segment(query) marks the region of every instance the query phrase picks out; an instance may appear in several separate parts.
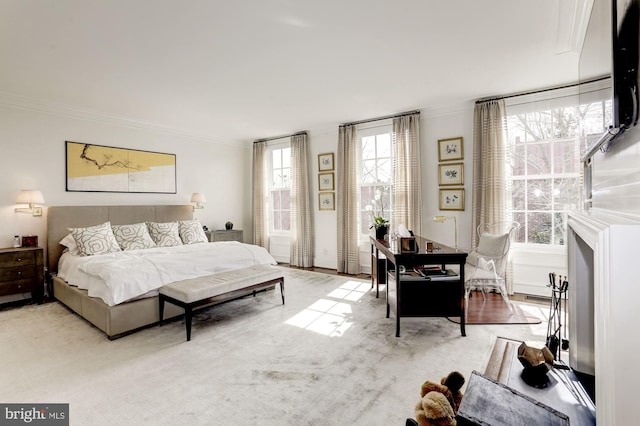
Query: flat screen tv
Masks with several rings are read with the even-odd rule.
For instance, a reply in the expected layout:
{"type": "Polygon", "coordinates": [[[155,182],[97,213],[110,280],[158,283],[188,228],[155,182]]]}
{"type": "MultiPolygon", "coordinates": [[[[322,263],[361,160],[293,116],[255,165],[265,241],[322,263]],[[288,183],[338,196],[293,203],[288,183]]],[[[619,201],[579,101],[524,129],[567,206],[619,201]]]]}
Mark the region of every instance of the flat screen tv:
{"type": "Polygon", "coordinates": [[[638,80],[639,54],[640,0],[618,0],[612,2],[612,16],[616,18],[613,24],[615,30],[613,36],[613,67],[614,95],[613,102],[614,124],[619,130],[626,131],[638,125],[638,107],[639,103],[638,80]]]}
{"type": "Polygon", "coordinates": [[[612,142],[624,134],[624,138],[634,138],[640,141],[639,110],[640,100],[638,74],[640,63],[639,50],[640,28],[640,0],[595,0],[592,9],[579,60],[579,80],[581,84],[597,78],[610,78],[612,82],[611,87],[612,113],[611,121],[598,139],[594,138],[582,160],[586,161],[599,149],[606,151],[612,142]]]}

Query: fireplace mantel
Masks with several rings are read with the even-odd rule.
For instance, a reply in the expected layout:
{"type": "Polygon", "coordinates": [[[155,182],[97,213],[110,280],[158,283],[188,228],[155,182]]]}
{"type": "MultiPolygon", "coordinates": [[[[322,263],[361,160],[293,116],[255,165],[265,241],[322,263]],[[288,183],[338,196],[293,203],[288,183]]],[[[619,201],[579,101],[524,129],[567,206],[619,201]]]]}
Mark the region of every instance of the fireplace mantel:
{"type": "Polygon", "coordinates": [[[640,324],[640,222],[638,218],[612,211],[593,209],[586,211],[570,212],[568,222],[569,327],[570,351],[570,365],[576,371],[596,375],[596,407],[597,423],[605,425],[634,424],[640,416],[640,408],[636,397],[640,374],[637,357],[640,352],[640,340],[637,335],[640,324]]]}

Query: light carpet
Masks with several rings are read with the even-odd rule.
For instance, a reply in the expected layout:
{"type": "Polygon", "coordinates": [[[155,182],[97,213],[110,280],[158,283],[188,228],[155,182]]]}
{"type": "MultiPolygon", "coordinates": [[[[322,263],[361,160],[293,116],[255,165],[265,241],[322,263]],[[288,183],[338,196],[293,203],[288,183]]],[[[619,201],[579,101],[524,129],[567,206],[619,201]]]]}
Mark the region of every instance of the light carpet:
{"type": "MultiPolygon", "coordinates": [[[[341,276],[283,268],[286,281],[286,305],[282,306],[278,289],[218,306],[199,313],[194,319],[192,341],[186,342],[183,320],[143,330],[114,341],[57,302],[41,305],[31,305],[0,312],[0,401],[6,403],[69,403],[71,425],[404,425],[406,417],[412,417],[422,383],[427,380],[437,380],[456,369],[469,379],[472,370],[484,370],[496,336],[525,340],[545,341],[546,325],[491,325],[468,327],[466,338],[460,335],[459,325],[444,318],[410,318],[401,320],[401,337],[395,338],[395,319],[385,317],[384,292],[377,300],[369,282],[341,276]]],[[[544,318],[544,305],[519,304],[522,308],[544,318]]]]}

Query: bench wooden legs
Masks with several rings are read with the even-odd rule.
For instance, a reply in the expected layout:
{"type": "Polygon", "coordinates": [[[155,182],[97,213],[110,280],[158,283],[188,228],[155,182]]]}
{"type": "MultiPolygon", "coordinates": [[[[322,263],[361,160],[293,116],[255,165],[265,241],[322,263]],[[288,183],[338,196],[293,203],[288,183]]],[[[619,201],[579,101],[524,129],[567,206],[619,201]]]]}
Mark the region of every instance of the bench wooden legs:
{"type": "MultiPolygon", "coordinates": [[[[233,300],[224,294],[194,302],[187,303],[160,293],[159,296],[159,325],[163,326],[164,305],[166,301],[183,308],[185,311],[185,322],[187,341],[191,341],[191,335],[193,312],[194,308],[201,306],[226,300],[233,300]]],[[[265,289],[279,282],[281,291],[282,304],[285,304],[284,276],[279,278],[255,285],[245,290],[255,295],[257,291],[265,289]]],[[[244,297],[239,295],[234,298],[244,297]]],[[[247,292],[243,295],[246,296],[247,292]]]]}

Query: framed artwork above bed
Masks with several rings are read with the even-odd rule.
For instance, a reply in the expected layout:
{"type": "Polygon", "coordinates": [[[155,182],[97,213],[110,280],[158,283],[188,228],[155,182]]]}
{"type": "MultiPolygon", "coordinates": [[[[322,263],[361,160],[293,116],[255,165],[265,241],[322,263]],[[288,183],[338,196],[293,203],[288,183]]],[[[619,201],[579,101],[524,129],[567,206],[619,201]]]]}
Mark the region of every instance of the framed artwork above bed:
{"type": "Polygon", "coordinates": [[[66,141],[66,192],[120,192],[143,193],[176,193],[176,155],[172,154],[122,148],[66,141]]]}

